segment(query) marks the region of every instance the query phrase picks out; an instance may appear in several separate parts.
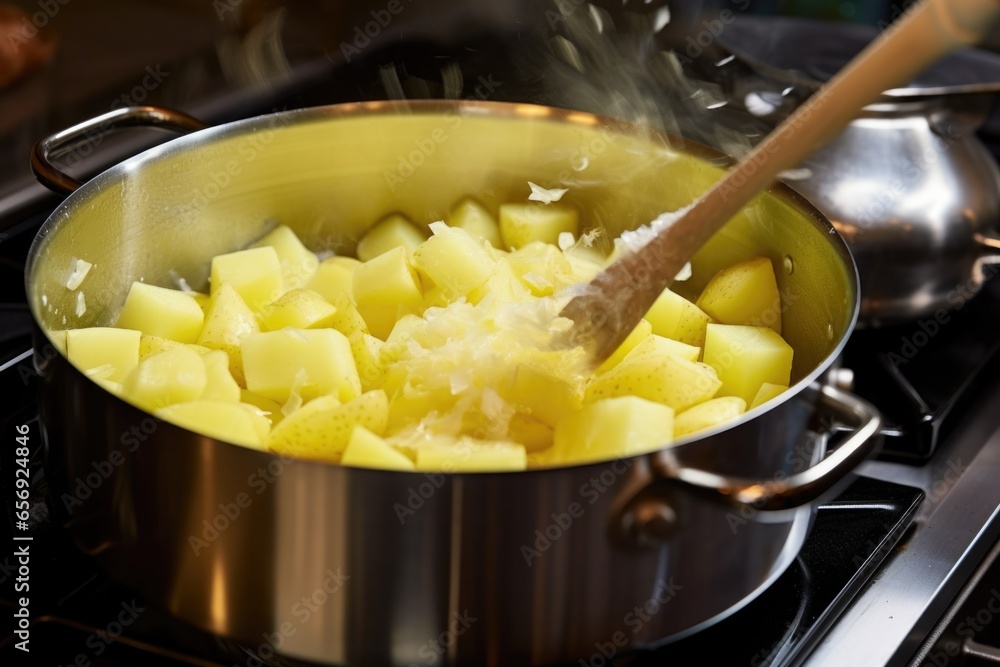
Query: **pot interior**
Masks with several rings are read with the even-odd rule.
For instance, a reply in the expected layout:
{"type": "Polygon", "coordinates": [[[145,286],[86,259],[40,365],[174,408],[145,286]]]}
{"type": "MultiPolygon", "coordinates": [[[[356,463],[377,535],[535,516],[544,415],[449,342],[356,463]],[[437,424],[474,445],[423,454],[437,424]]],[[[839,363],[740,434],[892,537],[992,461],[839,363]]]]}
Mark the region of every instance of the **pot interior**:
{"type": "MultiPolygon", "coordinates": [[[[84,186],[57,209],[36,240],[28,271],[28,296],[35,318],[48,330],[112,324],[133,280],[175,286],[181,277],[194,289],[206,289],[209,258],[247,245],[279,222],[290,226],[311,249],[350,253],[365,230],[386,214],[399,211],[421,225],[442,219],[450,205],[469,194],[494,210],[505,201],[525,201],[529,182],[569,189],[562,201],[579,208],[583,227],[603,229],[602,243],[665,212],[686,206],[722,174],[726,160],[704,148],[581,113],[528,105],[458,102],[377,102],[280,113],[218,127],[175,140],[118,165],[84,186]],[[77,293],[65,287],[78,258],[94,264],[80,288],[86,308],[80,313],[77,293]]],[[[693,277],[675,290],[694,297],[720,267],[760,254],[772,259],[783,300],[783,333],[795,350],[792,382],[808,375],[835,351],[853,324],[858,299],[855,269],[841,238],[814,209],[781,185],[759,196],[710,241],[693,260],[693,277]]]]}

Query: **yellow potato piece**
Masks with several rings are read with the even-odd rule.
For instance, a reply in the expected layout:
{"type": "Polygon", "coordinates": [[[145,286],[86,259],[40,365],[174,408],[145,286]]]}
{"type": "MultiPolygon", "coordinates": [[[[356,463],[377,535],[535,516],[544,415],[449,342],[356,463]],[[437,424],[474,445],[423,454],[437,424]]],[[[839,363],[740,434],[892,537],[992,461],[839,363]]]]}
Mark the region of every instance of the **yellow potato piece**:
{"type": "Polygon", "coordinates": [[[781,335],[781,301],[771,260],[765,257],[758,257],[720,270],[707,284],[697,302],[697,306],[719,323],[735,325],[766,326],[781,335]]]}
{"type": "Polygon", "coordinates": [[[258,311],[276,299],[283,292],[283,283],[281,265],[275,249],[269,245],[217,256],[212,259],[211,268],[211,287],[213,294],[224,284],[230,284],[236,291],[251,310],[258,311]]]}
{"type": "Polygon", "coordinates": [[[708,429],[732,420],[743,414],[746,410],[746,402],[738,397],[720,397],[705,402],[695,406],[677,415],[674,420],[674,436],[679,438],[689,434],[708,429]]]}
{"type": "Polygon", "coordinates": [[[261,324],[263,329],[269,331],[276,331],[287,327],[303,329],[332,327],[336,312],[336,308],[315,292],[304,289],[292,289],[284,294],[264,309],[261,324]]]}
{"type": "Polygon", "coordinates": [[[203,354],[209,352],[210,348],[195,344],[186,344],[163,338],[157,336],[145,335],[141,336],[139,350],[139,360],[140,362],[153,355],[166,350],[178,347],[185,346],[199,354],[203,354]]]}
{"type": "Polygon", "coordinates": [[[304,330],[300,329],[284,329],[280,331],[251,334],[242,340],[242,357],[247,389],[253,392],[280,402],[287,401],[294,388],[305,400],[326,394],[334,394],[341,400],[349,400],[361,394],[361,386],[348,339],[338,331],[331,329],[304,330]]]}
{"type": "Polygon", "coordinates": [[[708,366],[669,355],[648,354],[627,359],[593,381],[587,388],[585,400],[589,403],[602,399],[625,396],[636,396],[667,405],[679,412],[714,397],[722,385],[714,370],[708,366]]]}
{"type": "Polygon", "coordinates": [[[101,369],[100,377],[107,380],[122,382],[139,363],[139,348],[142,334],[138,331],[115,328],[94,327],[66,331],[66,353],[69,360],[80,370],[86,372],[101,369]]]}
{"type": "Polygon", "coordinates": [[[133,282],[115,326],[122,329],[134,329],[146,334],[169,339],[182,343],[195,343],[199,335],[204,321],[204,314],[198,303],[191,295],[181,291],[150,285],[140,282],[133,282]]]}
{"type": "Polygon", "coordinates": [[[413,251],[413,264],[427,275],[450,301],[466,295],[473,290],[483,285],[491,276],[497,264],[483,246],[462,229],[449,228],[442,223],[432,223],[431,228],[433,235],[413,251]]]}
{"type": "Polygon", "coordinates": [[[367,324],[350,297],[346,294],[341,293],[332,303],[336,311],[331,320],[331,326],[343,334],[348,337],[357,332],[365,333],[369,333],[369,329],[367,324]]]}
{"type": "Polygon", "coordinates": [[[282,405],[277,402],[244,389],[240,389],[239,401],[244,404],[252,406],[258,409],[268,418],[271,423],[272,427],[276,425],[283,419],[282,405]]]}
{"type": "Polygon", "coordinates": [[[586,407],[582,411],[569,415],[555,427],[553,449],[545,460],[559,464],[583,463],[629,457],[663,448],[671,443],[674,433],[674,410],[667,406],[634,396],[622,396],[598,401],[586,407]]]}
{"type": "Polygon", "coordinates": [[[280,264],[283,288],[287,290],[299,288],[305,285],[311,278],[317,269],[319,261],[316,255],[305,247],[295,233],[288,227],[281,224],[250,247],[252,248],[271,247],[275,250],[280,264]]]}
{"type": "Polygon", "coordinates": [[[223,283],[214,291],[207,311],[203,328],[197,343],[207,348],[225,351],[230,359],[230,372],[241,386],[246,386],[243,368],[241,342],[246,336],[259,332],[259,325],[255,315],[235,289],[227,283],[223,283]]]}
{"type": "Polygon", "coordinates": [[[789,389],[787,386],[764,382],[761,386],[750,405],[748,409],[751,410],[777,397],[789,389]]]}
{"type": "Polygon", "coordinates": [[[146,410],[152,412],[169,404],[193,401],[202,397],[207,385],[206,367],[200,356],[193,350],[180,346],[149,357],[140,363],[126,378],[123,384],[123,397],[146,410]]]}
{"type": "Polygon", "coordinates": [[[486,241],[494,248],[501,248],[502,244],[499,227],[496,219],[487,209],[472,198],[466,198],[461,201],[450,210],[446,219],[447,225],[463,230],[475,239],[486,241]]]}
{"type": "Polygon", "coordinates": [[[356,255],[362,262],[366,262],[396,248],[404,249],[404,254],[408,256],[425,240],[426,234],[404,216],[398,214],[394,214],[375,224],[362,238],[357,244],[356,255]]]}
{"type": "Polygon", "coordinates": [[[420,444],[416,450],[416,470],[443,471],[453,473],[482,472],[505,472],[525,470],[527,466],[527,455],[524,446],[513,442],[475,440],[471,438],[461,438],[451,441],[446,438],[437,438],[433,442],[420,444]]]}
{"type": "Polygon", "coordinates": [[[645,316],[652,325],[655,334],[697,347],[703,347],[704,343],[706,327],[711,320],[710,316],[703,311],[694,304],[668,289],[659,296],[645,316]]]}
{"type": "Polygon", "coordinates": [[[750,405],[764,382],[788,386],[793,356],[793,349],[779,335],[769,328],[738,325],[710,324],[707,329],[704,357],[704,362],[715,368],[722,383],[718,394],[724,396],[738,396],[750,405]]]}
{"type": "Polygon", "coordinates": [[[701,348],[686,344],[675,340],[654,334],[652,334],[638,342],[625,358],[628,359],[647,354],[673,356],[694,362],[698,361],[701,355],[701,348]]]}
{"type": "Polygon", "coordinates": [[[422,306],[422,293],[416,273],[410,263],[403,248],[399,247],[389,250],[370,260],[355,269],[352,288],[355,301],[359,306],[380,306],[401,307],[416,310],[422,306]]]}
{"type": "Polygon", "coordinates": [[[265,418],[248,409],[244,404],[213,400],[199,400],[185,403],[176,403],[159,409],[155,413],[164,420],[187,429],[218,440],[261,450],[267,449],[261,432],[269,427],[265,418]]]}
{"type": "Polygon", "coordinates": [[[579,216],[576,210],[568,206],[560,204],[545,204],[532,202],[524,204],[502,204],[499,208],[499,224],[501,237],[507,248],[517,249],[536,241],[553,245],[557,244],[559,234],[565,232],[577,235],[579,227],[579,216]]]}
{"type": "Polygon", "coordinates": [[[642,319],[639,323],[612,354],[598,367],[597,372],[599,374],[603,373],[617,365],[641,343],[645,339],[652,333],[652,326],[647,320],[642,319]]]}
{"type": "Polygon", "coordinates": [[[200,398],[207,400],[219,400],[233,402],[241,402],[241,388],[231,374],[229,368],[229,356],[221,350],[211,350],[200,357],[206,371],[206,383],[204,391],[200,398]]]}
{"type": "Polygon", "coordinates": [[[339,297],[344,293],[353,300],[353,275],[356,268],[361,265],[360,261],[351,257],[335,256],[327,259],[322,262],[305,286],[308,289],[317,293],[326,300],[335,305],[339,297]]]}
{"type": "Polygon", "coordinates": [[[414,463],[411,459],[377,435],[362,426],[355,426],[340,461],[341,465],[356,467],[389,470],[411,471],[415,469],[414,463]]]}
{"type": "Polygon", "coordinates": [[[384,391],[376,390],[364,394],[342,405],[334,396],[323,396],[309,402],[292,414],[287,416],[272,429],[268,442],[269,447],[276,452],[306,458],[337,461],[347,445],[356,426],[362,426],[378,436],[385,432],[388,416],[388,402],[384,391]]]}
{"type": "Polygon", "coordinates": [[[387,371],[387,366],[383,348],[386,344],[381,340],[363,332],[354,332],[349,338],[352,354],[358,371],[363,391],[380,388],[384,385],[387,371]]]}

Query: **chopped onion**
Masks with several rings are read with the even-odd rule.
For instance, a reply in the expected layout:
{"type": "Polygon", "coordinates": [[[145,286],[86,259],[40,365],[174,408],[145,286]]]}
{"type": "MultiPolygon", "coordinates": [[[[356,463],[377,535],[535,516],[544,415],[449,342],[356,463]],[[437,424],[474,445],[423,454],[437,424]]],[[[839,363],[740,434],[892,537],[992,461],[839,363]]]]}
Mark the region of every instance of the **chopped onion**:
{"type": "Polygon", "coordinates": [[[77,292],[77,300],[75,312],[77,317],[82,317],[85,313],[87,309],[84,294],[83,292],[77,292]]]}
{"type": "Polygon", "coordinates": [[[93,265],[85,260],[79,259],[75,259],[72,273],[67,281],[66,286],[69,290],[74,291],[81,285],[93,265]]]}
{"type": "Polygon", "coordinates": [[[568,189],[560,188],[547,189],[529,181],[528,184],[531,189],[531,193],[528,197],[529,200],[542,202],[544,204],[548,204],[560,200],[568,191],[568,189]]]}

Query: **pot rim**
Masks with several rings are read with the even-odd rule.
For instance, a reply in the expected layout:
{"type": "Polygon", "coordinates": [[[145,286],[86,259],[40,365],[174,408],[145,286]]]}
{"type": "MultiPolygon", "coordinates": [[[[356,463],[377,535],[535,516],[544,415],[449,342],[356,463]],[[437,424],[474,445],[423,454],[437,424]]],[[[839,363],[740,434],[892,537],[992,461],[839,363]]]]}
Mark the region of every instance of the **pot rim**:
{"type": "MultiPolygon", "coordinates": [[[[48,239],[72,221],[74,212],[108,184],[128,177],[129,173],[141,169],[146,162],[168,158],[207,143],[268,129],[304,123],[330,121],[364,115],[458,115],[516,119],[544,120],[595,128],[606,128],[621,134],[645,133],[670,147],[729,169],[736,159],[703,144],[656,129],[588,112],[534,104],[475,100],[450,100],[422,99],[353,102],[273,112],[210,127],[167,141],[116,164],[86,182],[56,207],[39,229],[29,249],[25,269],[25,285],[29,308],[37,330],[46,333],[36,309],[37,300],[32,298],[35,270],[48,239]]],[[[826,237],[844,261],[852,291],[849,321],[837,345],[817,366],[775,400],[769,401],[720,426],[673,440],[665,447],[636,455],[518,471],[442,473],[454,477],[542,473],[573,468],[602,468],[615,461],[633,461],[691,445],[747,423],[795,398],[823,375],[841,354],[858,322],[861,299],[858,268],[846,242],[828,218],[803,196],[780,179],[765,191],[807,215],[813,224],[827,232],[826,237]]],[[[344,467],[337,463],[296,457],[296,464],[344,467]]],[[[382,470],[378,472],[422,476],[427,471],[403,471],[382,470]]],[[[248,448],[204,435],[206,440],[226,446],[248,448]]],[[[143,410],[99,386],[110,397],[138,410],[143,410]]],[[[270,451],[250,450],[274,458],[281,456],[270,451]]],[[[74,372],[83,374],[57,349],[74,372]]]]}

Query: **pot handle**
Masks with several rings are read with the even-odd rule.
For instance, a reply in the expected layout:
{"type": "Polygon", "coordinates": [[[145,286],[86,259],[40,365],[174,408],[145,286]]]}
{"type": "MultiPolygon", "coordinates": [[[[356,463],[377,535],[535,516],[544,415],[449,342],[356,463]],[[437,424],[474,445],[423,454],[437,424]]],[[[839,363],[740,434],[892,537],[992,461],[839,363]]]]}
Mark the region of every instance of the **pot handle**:
{"type": "Polygon", "coordinates": [[[38,141],[34,146],[31,158],[31,168],[37,179],[44,185],[59,194],[68,195],[82,186],[82,182],[58,169],[50,159],[55,154],[64,154],[77,145],[115,129],[127,127],[159,127],[183,133],[198,131],[207,127],[204,123],[186,114],[177,111],[151,106],[118,108],[53,134],[38,141]]]}
{"type": "Polygon", "coordinates": [[[838,448],[821,461],[806,470],[780,479],[752,480],[721,475],[680,465],[667,449],[655,455],[651,463],[654,474],[661,478],[679,481],[687,488],[737,506],[751,506],[757,511],[778,511],[799,507],[815,500],[830,490],[860,463],[874,452],[880,443],[881,415],[872,405],[852,394],[824,384],[820,389],[819,405],[849,427],[850,433],[838,448]]]}

